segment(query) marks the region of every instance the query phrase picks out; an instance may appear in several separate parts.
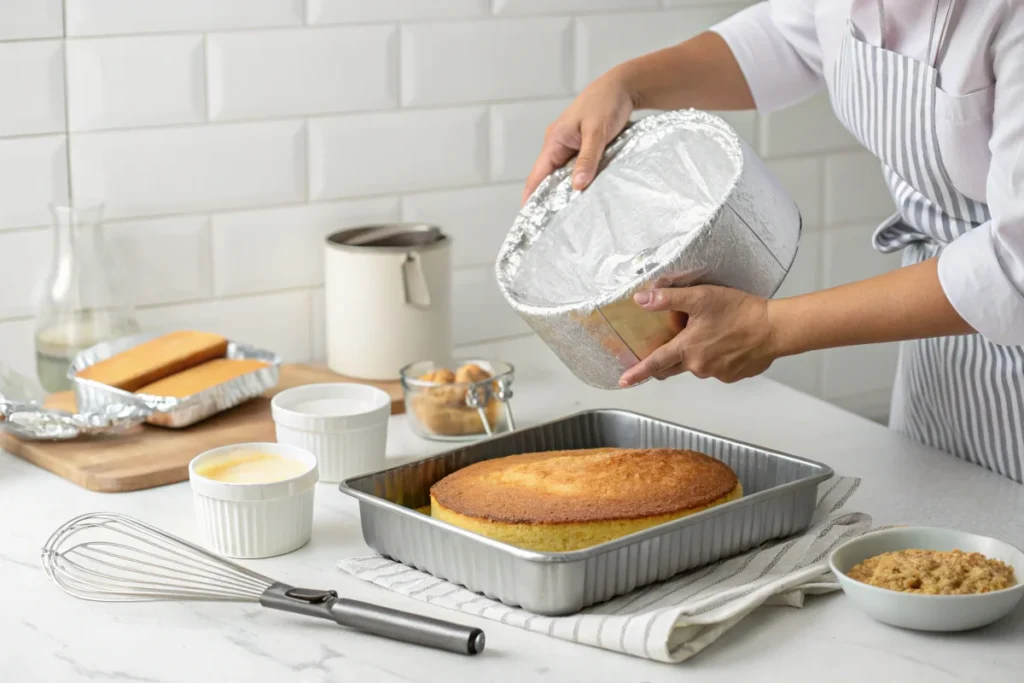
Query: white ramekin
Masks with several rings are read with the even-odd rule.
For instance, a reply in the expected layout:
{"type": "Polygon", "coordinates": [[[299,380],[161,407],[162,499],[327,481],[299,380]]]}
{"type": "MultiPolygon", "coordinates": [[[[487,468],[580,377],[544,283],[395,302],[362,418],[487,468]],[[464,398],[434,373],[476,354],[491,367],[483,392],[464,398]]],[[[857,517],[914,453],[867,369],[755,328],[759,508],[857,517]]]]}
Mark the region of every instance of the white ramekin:
{"type": "Polygon", "coordinates": [[[280,392],[273,398],[271,406],[278,442],[306,449],[316,456],[322,482],[338,483],[350,477],[384,469],[388,421],[391,410],[391,397],[384,391],[368,385],[348,383],[329,383],[305,385],[280,392]]]}
{"type": "Polygon", "coordinates": [[[319,478],[316,458],[308,451],[291,445],[275,443],[241,443],[207,451],[193,458],[189,465],[189,476],[197,524],[204,544],[215,553],[232,558],[261,558],[285,554],[304,546],[311,538],[315,484],[319,478]],[[205,460],[240,450],[256,450],[308,464],[308,469],[304,473],[286,480],[259,484],[226,483],[206,478],[196,473],[196,467],[205,460]]]}

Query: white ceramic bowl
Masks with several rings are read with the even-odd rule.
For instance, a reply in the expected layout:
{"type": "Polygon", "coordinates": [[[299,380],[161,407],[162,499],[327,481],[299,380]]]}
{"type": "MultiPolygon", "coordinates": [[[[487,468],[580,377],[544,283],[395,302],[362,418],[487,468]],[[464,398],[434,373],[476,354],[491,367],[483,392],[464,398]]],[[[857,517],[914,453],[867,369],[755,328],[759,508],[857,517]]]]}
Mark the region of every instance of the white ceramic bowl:
{"type": "Polygon", "coordinates": [[[924,631],[962,631],[985,626],[1002,618],[1016,607],[1024,595],[1024,552],[1009,544],[996,539],[960,531],[929,527],[899,527],[869,533],[851,540],[838,547],[830,556],[830,565],[845,593],[860,609],[877,620],[893,626],[924,631]],[[1017,581],[1014,587],[988,593],[967,595],[927,595],[898,592],[869,585],[850,578],[845,573],[862,561],[881,553],[915,548],[920,549],[946,551],[957,549],[967,552],[979,552],[989,558],[999,560],[1013,567],[1017,581]]]}
{"type": "Polygon", "coordinates": [[[317,459],[306,450],[292,446],[274,443],[242,443],[210,450],[195,457],[189,464],[189,479],[192,490],[196,518],[203,543],[214,552],[231,558],[260,558],[281,555],[297,549],[309,542],[311,535],[315,486],[318,476],[317,459]],[[237,450],[257,450],[297,461],[307,466],[303,473],[289,479],[268,483],[228,483],[206,478],[196,472],[197,466],[208,460],[217,458],[237,450]]]}
{"type": "Polygon", "coordinates": [[[392,398],[384,391],[367,385],[346,383],[307,384],[283,391],[274,396],[271,405],[278,443],[297,446],[313,453],[317,459],[321,481],[337,483],[347,478],[384,469],[388,421],[392,398]]]}

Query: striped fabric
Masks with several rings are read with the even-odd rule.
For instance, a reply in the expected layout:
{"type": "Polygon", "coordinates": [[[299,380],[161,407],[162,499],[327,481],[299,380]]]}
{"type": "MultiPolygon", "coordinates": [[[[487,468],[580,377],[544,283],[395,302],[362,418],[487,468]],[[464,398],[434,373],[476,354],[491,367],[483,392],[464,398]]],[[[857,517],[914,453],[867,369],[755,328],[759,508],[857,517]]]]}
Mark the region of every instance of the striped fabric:
{"type": "Polygon", "coordinates": [[[872,519],[863,513],[842,511],[859,486],[858,478],[835,477],[819,486],[819,500],[809,529],[801,535],[768,543],[746,553],[681,575],[663,583],[650,585],[567,617],[545,617],[514,608],[380,556],[347,559],[339,562],[339,568],[354,576],[419,601],[464,612],[553,637],[649,659],[667,662],[681,662],[702,650],[757,607],[767,604],[801,607],[805,596],[840,589],[827,564],[829,553],[843,541],[867,531],[872,519]]]}
{"type": "MultiPolygon", "coordinates": [[[[867,43],[856,37],[851,25],[836,59],[830,95],[838,117],[857,139],[881,160],[884,176],[899,211],[877,229],[873,237],[874,248],[884,253],[904,249],[902,265],[911,265],[939,255],[945,245],[991,218],[987,205],[958,193],[942,164],[935,124],[937,72],[933,66],[867,43]]],[[[1024,348],[995,345],[977,335],[917,340],[901,344],[889,426],[913,438],[1024,484],[1024,348]]]]}

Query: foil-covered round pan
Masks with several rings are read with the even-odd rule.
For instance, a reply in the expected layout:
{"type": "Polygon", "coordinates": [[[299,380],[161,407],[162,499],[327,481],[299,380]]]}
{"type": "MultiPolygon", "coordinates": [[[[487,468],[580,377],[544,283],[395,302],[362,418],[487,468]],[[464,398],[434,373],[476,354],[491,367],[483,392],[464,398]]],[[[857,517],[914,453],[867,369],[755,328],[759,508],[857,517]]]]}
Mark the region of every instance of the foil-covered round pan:
{"type": "Polygon", "coordinates": [[[627,127],[604,151],[600,172],[590,187],[581,192],[571,188],[572,161],[545,179],[519,212],[499,252],[495,269],[499,288],[510,305],[582,381],[599,388],[616,389],[622,373],[680,332],[686,316],[672,312],[650,313],[632,302],[635,292],[656,286],[723,285],[766,297],[774,295],[794,262],[801,233],[801,218],[796,204],[759,158],[723,119],[697,110],[682,110],[650,115],[627,127]]]}

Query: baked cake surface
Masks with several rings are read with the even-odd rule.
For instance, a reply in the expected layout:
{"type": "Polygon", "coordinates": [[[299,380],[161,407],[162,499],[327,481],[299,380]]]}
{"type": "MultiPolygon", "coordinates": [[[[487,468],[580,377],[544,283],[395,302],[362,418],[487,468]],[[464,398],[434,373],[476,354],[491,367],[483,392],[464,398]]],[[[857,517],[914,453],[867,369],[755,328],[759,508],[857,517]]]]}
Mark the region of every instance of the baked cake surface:
{"type": "Polygon", "coordinates": [[[588,547],[740,498],[743,490],[734,472],[726,464],[696,451],[664,448],[650,449],[599,448],[522,454],[480,462],[452,473],[431,487],[431,515],[465,529],[524,548],[549,551],[565,551],[588,547]]]}

